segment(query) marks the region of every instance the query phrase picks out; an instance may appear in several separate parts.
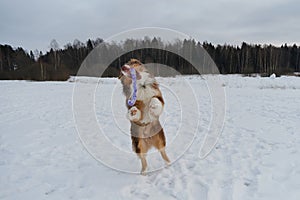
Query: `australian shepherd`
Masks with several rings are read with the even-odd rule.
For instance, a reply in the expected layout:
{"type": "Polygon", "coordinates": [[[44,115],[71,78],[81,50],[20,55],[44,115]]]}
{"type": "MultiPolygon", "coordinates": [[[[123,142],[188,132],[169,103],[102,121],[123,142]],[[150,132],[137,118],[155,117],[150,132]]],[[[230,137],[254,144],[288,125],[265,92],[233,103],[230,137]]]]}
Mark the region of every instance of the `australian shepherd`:
{"type": "Polygon", "coordinates": [[[145,174],[147,166],[146,154],[151,147],[154,147],[160,151],[162,157],[168,165],[170,161],[165,151],[166,142],[164,132],[162,127],[159,121],[159,117],[162,113],[164,105],[164,101],[158,84],[155,79],[154,76],[149,73],[145,67],[139,60],[135,59],[131,59],[128,63],[121,67],[121,72],[119,78],[123,86],[123,92],[126,98],[126,105],[128,109],[127,117],[131,123],[131,131],[132,147],[141,160],[142,168],[140,173],[145,174]],[[136,86],[137,90],[136,97],[136,103],[132,106],[128,106],[127,101],[132,97],[133,89],[133,82],[130,71],[130,68],[134,68],[136,72],[136,86]]]}

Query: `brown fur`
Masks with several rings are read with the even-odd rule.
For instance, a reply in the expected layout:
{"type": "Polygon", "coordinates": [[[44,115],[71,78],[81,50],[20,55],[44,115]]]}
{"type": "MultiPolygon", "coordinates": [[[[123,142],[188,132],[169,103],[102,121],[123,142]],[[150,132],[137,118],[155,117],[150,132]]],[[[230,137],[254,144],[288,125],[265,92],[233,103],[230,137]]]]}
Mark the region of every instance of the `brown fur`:
{"type": "MultiPolygon", "coordinates": [[[[151,91],[155,91],[155,95],[151,96],[149,99],[137,100],[134,106],[141,112],[141,116],[139,120],[135,120],[131,121],[131,130],[132,148],[137,154],[140,158],[142,163],[142,173],[144,173],[146,169],[147,165],[146,158],[145,159],[146,154],[151,147],[154,147],[159,150],[163,158],[168,164],[170,161],[165,152],[166,141],[163,129],[159,121],[158,117],[148,122],[143,122],[146,115],[147,107],[149,110],[149,104],[152,98],[157,98],[161,103],[164,107],[164,102],[159,86],[154,77],[150,76],[153,81],[150,85],[142,86],[141,87],[150,87],[151,91]]],[[[132,91],[131,87],[132,81],[130,76],[124,75],[121,71],[120,79],[123,86],[123,92],[126,97],[126,102],[130,98],[132,91]]],[[[147,71],[143,64],[139,60],[135,59],[132,59],[126,64],[135,69],[137,73],[137,77],[141,77],[141,73],[147,71]]],[[[128,111],[131,107],[126,104],[128,111]]],[[[150,89],[148,88],[147,91],[150,89]]]]}

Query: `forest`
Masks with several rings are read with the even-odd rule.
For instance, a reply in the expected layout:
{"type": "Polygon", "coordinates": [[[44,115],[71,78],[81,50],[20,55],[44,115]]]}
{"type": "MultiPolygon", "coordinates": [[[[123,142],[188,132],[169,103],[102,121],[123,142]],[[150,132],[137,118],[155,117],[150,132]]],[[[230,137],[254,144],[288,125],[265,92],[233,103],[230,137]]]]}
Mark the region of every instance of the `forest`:
{"type": "Polygon", "coordinates": [[[15,48],[9,45],[0,45],[0,80],[24,80],[51,81],[57,80],[61,81],[66,80],[71,76],[75,76],[81,64],[89,53],[100,44],[105,47],[106,53],[113,55],[120,50],[129,47],[147,46],[147,44],[154,44],[161,47],[160,49],[152,48],[147,48],[141,49],[124,54],[119,57],[109,65],[103,76],[106,77],[115,77],[119,75],[119,68],[131,58],[136,58],[140,60],[144,63],[160,63],[171,67],[183,74],[193,74],[197,73],[190,63],[182,57],[164,49],[174,49],[179,52],[187,53],[192,55],[204,48],[208,53],[216,64],[221,74],[260,74],[263,76],[268,76],[273,73],[280,75],[287,75],[300,71],[300,48],[296,44],[292,45],[284,44],[280,46],[255,44],[249,44],[244,42],[240,45],[230,45],[226,44],[220,45],[215,45],[206,41],[201,43],[191,39],[177,40],[173,43],[165,43],[159,38],[152,38],[146,37],[140,40],[132,39],[128,39],[121,43],[104,43],[103,39],[88,40],[84,43],[76,39],[73,43],[68,43],[61,49],[55,39],[50,42],[49,51],[44,53],[38,50],[30,51],[29,52],[20,47],[15,48]]]}

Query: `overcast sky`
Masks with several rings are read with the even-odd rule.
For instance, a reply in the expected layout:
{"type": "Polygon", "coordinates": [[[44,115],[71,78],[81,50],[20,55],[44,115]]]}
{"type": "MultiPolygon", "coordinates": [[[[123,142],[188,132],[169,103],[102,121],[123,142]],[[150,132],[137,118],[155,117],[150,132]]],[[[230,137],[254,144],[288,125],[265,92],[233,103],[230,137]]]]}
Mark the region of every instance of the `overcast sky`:
{"type": "Polygon", "coordinates": [[[105,39],[113,35],[133,28],[148,27],[160,27],[173,29],[194,37],[198,41],[207,41],[217,44],[231,44],[238,45],[242,42],[280,45],[286,43],[300,45],[300,0],[294,0],[200,0],[122,0],[118,1],[108,0],[41,0],[0,0],[0,44],[9,44],[15,47],[20,46],[28,50],[40,49],[44,51],[49,49],[50,41],[55,38],[62,48],[68,42],[73,43],[74,39],[78,39],[84,42],[89,38],[94,39],[98,37],[105,39]]]}

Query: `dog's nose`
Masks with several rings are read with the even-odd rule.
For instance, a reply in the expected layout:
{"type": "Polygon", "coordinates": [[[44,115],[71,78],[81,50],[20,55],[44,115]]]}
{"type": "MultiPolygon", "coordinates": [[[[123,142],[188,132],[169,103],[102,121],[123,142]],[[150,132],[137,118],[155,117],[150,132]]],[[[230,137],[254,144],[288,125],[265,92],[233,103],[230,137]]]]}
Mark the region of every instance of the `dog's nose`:
{"type": "Polygon", "coordinates": [[[121,68],[121,70],[127,72],[125,71],[129,71],[130,67],[126,65],[123,65],[121,68]]]}

